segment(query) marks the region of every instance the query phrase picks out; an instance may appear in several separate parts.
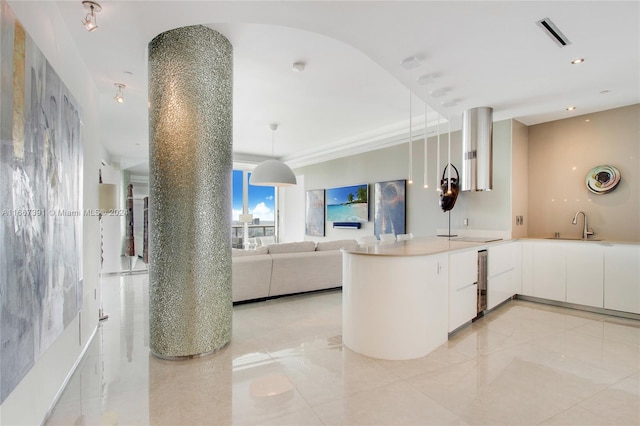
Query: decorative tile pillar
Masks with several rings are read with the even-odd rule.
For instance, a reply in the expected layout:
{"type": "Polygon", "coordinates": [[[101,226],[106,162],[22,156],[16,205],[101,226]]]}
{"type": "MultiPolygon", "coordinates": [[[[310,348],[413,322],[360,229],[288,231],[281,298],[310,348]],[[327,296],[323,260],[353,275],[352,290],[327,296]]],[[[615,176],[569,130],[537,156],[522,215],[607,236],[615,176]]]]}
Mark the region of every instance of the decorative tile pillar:
{"type": "Polygon", "coordinates": [[[175,29],[158,35],[149,43],[149,55],[150,207],[150,271],[149,276],[150,348],[153,354],[162,358],[176,358],[198,356],[220,349],[230,342],[232,320],[231,264],[232,94],[232,46],[224,36],[206,26],[192,26],[175,29]]]}

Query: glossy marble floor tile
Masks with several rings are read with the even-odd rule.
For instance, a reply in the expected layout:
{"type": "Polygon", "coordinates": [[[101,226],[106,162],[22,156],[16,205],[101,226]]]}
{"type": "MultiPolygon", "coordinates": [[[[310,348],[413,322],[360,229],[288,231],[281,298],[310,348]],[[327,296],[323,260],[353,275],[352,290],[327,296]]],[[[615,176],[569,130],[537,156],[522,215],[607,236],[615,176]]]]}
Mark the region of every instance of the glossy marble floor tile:
{"type": "Polygon", "coordinates": [[[521,301],[511,301],[450,336],[449,341],[424,358],[405,361],[378,360],[357,354],[341,345],[341,293],[337,291],[285,298],[233,307],[233,341],[225,348],[209,356],[183,361],[160,360],[150,355],[148,329],[148,275],[103,277],[103,305],[110,318],[101,324],[86,353],[46,423],[51,425],[459,425],[640,425],[640,322],[521,301]]]}

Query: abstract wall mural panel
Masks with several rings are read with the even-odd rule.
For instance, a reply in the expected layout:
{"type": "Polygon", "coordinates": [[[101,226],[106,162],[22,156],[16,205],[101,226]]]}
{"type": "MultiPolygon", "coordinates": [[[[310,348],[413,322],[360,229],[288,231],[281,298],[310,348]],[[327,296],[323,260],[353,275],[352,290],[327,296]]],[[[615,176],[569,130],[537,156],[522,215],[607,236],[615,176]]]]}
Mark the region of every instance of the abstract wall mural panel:
{"type": "Polygon", "coordinates": [[[79,313],[82,301],[81,245],[82,241],[82,184],[81,119],[77,104],[54,70],[15,17],[6,2],[0,2],[0,244],[0,374],[0,404],[6,398],[35,363],[79,313]]]}
{"type": "Polygon", "coordinates": [[[305,209],[306,213],[305,228],[305,234],[309,236],[325,236],[325,191],[322,189],[318,190],[312,190],[306,191],[305,209]]]}
{"type": "Polygon", "coordinates": [[[375,194],[374,215],[374,232],[376,236],[383,234],[392,233],[396,235],[406,233],[406,180],[395,180],[393,181],[381,182],[375,183],[374,190],[375,194]]]}

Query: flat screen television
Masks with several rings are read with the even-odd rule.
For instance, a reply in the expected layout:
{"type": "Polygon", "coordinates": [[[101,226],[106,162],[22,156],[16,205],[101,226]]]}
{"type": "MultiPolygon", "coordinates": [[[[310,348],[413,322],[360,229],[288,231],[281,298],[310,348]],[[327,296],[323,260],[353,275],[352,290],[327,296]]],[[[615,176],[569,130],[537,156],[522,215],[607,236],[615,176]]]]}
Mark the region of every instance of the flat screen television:
{"type": "Polygon", "coordinates": [[[355,185],[326,189],[326,196],[327,222],[369,222],[368,191],[368,184],[355,185]]]}

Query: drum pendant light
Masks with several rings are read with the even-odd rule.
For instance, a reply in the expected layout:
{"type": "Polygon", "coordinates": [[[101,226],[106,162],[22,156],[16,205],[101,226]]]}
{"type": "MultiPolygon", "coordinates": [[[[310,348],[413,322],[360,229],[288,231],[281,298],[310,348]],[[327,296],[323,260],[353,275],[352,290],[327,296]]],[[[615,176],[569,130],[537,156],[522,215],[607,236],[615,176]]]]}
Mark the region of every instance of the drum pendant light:
{"type": "Polygon", "coordinates": [[[272,158],[261,163],[252,171],[249,184],[257,186],[295,186],[297,183],[295,175],[287,165],[280,161],[275,159],[274,152],[274,134],[278,127],[276,123],[268,125],[272,131],[272,158]]]}

